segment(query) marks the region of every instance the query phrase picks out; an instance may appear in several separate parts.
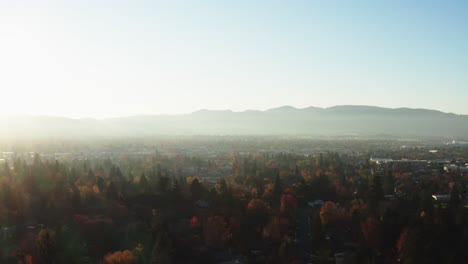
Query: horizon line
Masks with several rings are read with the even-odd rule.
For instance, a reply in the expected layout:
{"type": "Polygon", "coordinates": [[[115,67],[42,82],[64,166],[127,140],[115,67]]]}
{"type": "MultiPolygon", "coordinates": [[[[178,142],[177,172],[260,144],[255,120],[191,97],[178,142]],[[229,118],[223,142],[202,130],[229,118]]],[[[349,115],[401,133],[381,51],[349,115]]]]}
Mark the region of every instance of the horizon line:
{"type": "Polygon", "coordinates": [[[266,112],[279,109],[286,108],[297,110],[318,109],[324,110],[339,107],[367,107],[380,109],[399,110],[397,109],[419,110],[434,111],[446,114],[461,115],[468,115],[468,114],[447,112],[436,109],[417,107],[386,107],[373,105],[351,104],[345,104],[341,105],[336,105],[325,107],[313,106],[313,105],[305,107],[298,107],[290,105],[281,105],[276,107],[268,108],[263,110],[250,108],[243,110],[221,109],[211,109],[205,108],[183,113],[139,113],[124,115],[111,115],[98,117],[94,116],[73,116],[49,114],[16,113],[4,114],[0,114],[0,118],[8,118],[29,117],[60,118],[76,120],[104,120],[124,118],[141,117],[148,116],[146,117],[157,116],[179,116],[190,115],[202,112],[229,112],[234,113],[257,112],[266,112]]]}

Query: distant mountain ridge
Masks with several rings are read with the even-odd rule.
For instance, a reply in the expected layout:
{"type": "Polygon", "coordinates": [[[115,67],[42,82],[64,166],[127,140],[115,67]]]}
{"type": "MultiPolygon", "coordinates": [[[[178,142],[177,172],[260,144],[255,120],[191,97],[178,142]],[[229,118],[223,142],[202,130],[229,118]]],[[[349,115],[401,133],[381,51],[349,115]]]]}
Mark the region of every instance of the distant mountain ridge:
{"type": "Polygon", "coordinates": [[[0,118],[0,138],[42,137],[131,137],[162,135],[296,135],[319,136],[372,136],[376,135],[398,137],[435,137],[468,138],[468,115],[460,115],[427,109],[397,108],[387,108],[372,106],[343,105],[324,108],[315,107],[299,108],[288,106],[283,106],[262,111],[250,110],[239,112],[228,110],[200,110],[190,114],[172,115],[143,115],[126,117],[102,119],[75,119],[60,117],[34,116],[22,116],[10,118],[0,118]]]}

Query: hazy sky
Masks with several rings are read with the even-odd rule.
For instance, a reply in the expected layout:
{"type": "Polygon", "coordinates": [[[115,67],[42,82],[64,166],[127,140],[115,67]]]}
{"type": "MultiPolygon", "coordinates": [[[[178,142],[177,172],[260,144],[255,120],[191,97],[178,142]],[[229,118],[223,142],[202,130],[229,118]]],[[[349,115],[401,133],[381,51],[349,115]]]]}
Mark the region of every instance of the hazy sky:
{"type": "Polygon", "coordinates": [[[264,109],[284,105],[300,107],[313,106],[325,107],[344,104],[359,104],[395,107],[429,108],[464,114],[468,114],[468,1],[336,1],[330,0],[308,1],[219,1],[115,1],[42,1],[0,0],[0,112],[4,114],[30,113],[76,117],[106,117],[139,114],[186,113],[201,109],[264,109]]]}

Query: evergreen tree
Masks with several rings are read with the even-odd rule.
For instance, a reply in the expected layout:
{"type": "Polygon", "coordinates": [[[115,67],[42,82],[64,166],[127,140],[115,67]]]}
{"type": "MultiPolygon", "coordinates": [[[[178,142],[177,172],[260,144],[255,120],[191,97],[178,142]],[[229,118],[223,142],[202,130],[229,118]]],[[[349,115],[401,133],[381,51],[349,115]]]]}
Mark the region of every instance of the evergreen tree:
{"type": "Polygon", "coordinates": [[[225,194],[223,193],[227,193],[228,189],[227,184],[224,178],[223,177],[220,181],[220,193],[225,194]]]}
{"type": "Polygon", "coordinates": [[[166,176],[158,176],[157,181],[157,188],[160,192],[164,192],[167,191],[170,183],[170,178],[166,176]]]}
{"type": "Polygon", "coordinates": [[[149,184],[147,179],[144,172],[143,174],[142,172],[141,178],[140,176],[139,184],[140,190],[144,191],[142,192],[147,192],[149,188],[149,184]]]}
{"type": "Polygon", "coordinates": [[[133,173],[131,172],[129,172],[128,175],[128,182],[131,183],[133,182],[135,177],[133,173]]]}
{"type": "Polygon", "coordinates": [[[454,185],[450,193],[450,199],[449,203],[452,208],[456,208],[461,202],[460,193],[458,189],[457,184],[454,184],[454,185]]]}
{"type": "Polygon", "coordinates": [[[89,168],[87,176],[87,180],[88,182],[92,182],[95,181],[96,176],[95,176],[94,172],[90,169],[89,168]]]}
{"type": "Polygon", "coordinates": [[[116,178],[121,179],[123,178],[123,173],[121,171],[120,167],[116,167],[115,174],[116,178]]]}
{"type": "Polygon", "coordinates": [[[275,205],[278,201],[279,202],[281,196],[283,192],[283,185],[279,176],[279,173],[278,173],[275,179],[275,181],[273,187],[273,202],[275,205]]]}
{"type": "Polygon", "coordinates": [[[8,178],[12,177],[11,176],[11,172],[10,167],[8,163],[9,162],[5,162],[3,168],[3,175],[8,178]]]}
{"type": "Polygon", "coordinates": [[[153,264],[171,264],[172,262],[172,244],[168,235],[167,232],[164,231],[159,233],[154,244],[151,254],[151,259],[150,263],[153,264]]]}
{"type": "Polygon", "coordinates": [[[420,202],[421,206],[420,210],[419,215],[424,214],[423,222],[426,223],[432,223],[433,219],[434,212],[434,208],[432,194],[427,190],[421,193],[421,198],[420,202]]]}
{"type": "Polygon", "coordinates": [[[181,187],[178,179],[175,179],[171,190],[170,192],[170,196],[171,196],[173,201],[176,202],[176,203],[181,201],[182,197],[181,187]]]}
{"type": "Polygon", "coordinates": [[[368,196],[368,202],[370,211],[374,213],[376,213],[377,208],[380,201],[382,201],[384,196],[383,194],[383,190],[381,182],[381,177],[376,174],[372,177],[368,196]]]}
{"type": "Polygon", "coordinates": [[[190,187],[192,199],[193,200],[195,201],[201,199],[203,192],[203,186],[199,183],[198,179],[195,178],[192,182],[190,187]]]}
{"type": "Polygon", "coordinates": [[[110,182],[109,186],[108,186],[106,191],[106,195],[108,199],[117,200],[118,198],[118,191],[116,186],[114,182],[110,182]]]}
{"type": "Polygon", "coordinates": [[[96,179],[96,184],[99,189],[100,192],[103,192],[105,189],[105,183],[103,178],[99,176],[97,176],[96,179]]]}
{"type": "Polygon", "coordinates": [[[319,170],[322,171],[325,169],[325,165],[324,162],[325,164],[324,158],[322,153],[320,153],[319,157],[316,161],[316,164],[319,170]]]}
{"type": "Polygon", "coordinates": [[[386,172],[384,179],[383,184],[384,193],[389,195],[394,193],[395,183],[395,181],[392,170],[387,170],[387,174],[386,172]]]}
{"type": "Polygon", "coordinates": [[[311,235],[312,247],[314,250],[314,252],[321,248],[323,244],[325,241],[325,231],[323,227],[320,216],[317,212],[311,220],[311,227],[310,225],[311,235]]]}

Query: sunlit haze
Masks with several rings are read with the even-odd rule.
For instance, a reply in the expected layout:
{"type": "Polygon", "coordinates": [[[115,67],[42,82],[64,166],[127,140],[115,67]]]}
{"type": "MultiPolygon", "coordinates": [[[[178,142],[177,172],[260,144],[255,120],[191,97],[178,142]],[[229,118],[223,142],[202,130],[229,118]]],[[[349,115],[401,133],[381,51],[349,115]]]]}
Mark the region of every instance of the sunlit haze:
{"type": "Polygon", "coordinates": [[[468,115],[468,16],[468,4],[463,1],[164,1],[32,1],[0,1],[0,113],[5,114],[26,114],[100,118],[144,114],[171,114],[188,113],[201,109],[262,110],[283,105],[291,105],[296,107],[346,105],[373,105],[387,107],[406,107],[434,109],[468,115]]]}

